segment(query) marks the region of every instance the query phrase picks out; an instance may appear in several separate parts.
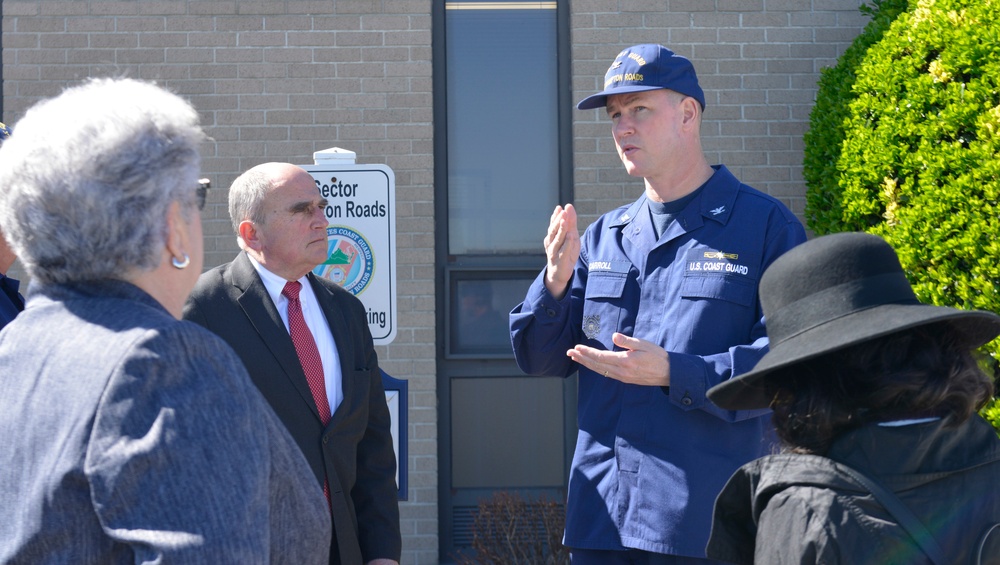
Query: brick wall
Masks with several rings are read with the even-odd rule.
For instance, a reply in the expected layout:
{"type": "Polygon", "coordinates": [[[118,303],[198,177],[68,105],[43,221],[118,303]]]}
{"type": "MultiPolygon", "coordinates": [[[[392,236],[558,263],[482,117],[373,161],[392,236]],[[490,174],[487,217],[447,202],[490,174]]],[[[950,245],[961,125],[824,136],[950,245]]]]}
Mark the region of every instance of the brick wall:
{"type": "MultiPolygon", "coordinates": [[[[231,260],[237,250],[225,207],[226,189],[236,175],[259,162],[278,160],[311,165],[313,151],[337,146],[357,152],[359,163],[385,163],[396,173],[399,328],[395,342],[378,350],[386,372],[409,381],[409,500],[401,505],[405,564],[438,563],[434,238],[433,128],[431,78],[431,0],[249,1],[72,1],[4,0],[3,9],[3,120],[14,124],[28,106],[88,76],[123,75],[154,80],[192,100],[213,140],[204,147],[204,171],[214,185],[205,214],[206,268],[231,260]]],[[[573,101],[597,91],[609,63],[622,48],[640,42],[660,42],[693,60],[708,97],[703,134],[709,161],[726,163],[740,179],[784,200],[796,213],[803,213],[805,188],[801,176],[802,142],[821,67],[832,64],[867,22],[858,11],[859,0],[571,0],[573,101]]],[[[634,199],[642,190],[641,180],[628,178],[615,153],[606,116],[596,111],[574,111],[573,139],[576,201],[584,227],[600,213],[634,199]]]]}
{"type": "Polygon", "coordinates": [[[232,260],[238,251],[226,208],[226,189],[237,174],[259,163],[276,160],[311,165],[313,152],[336,146],[356,152],[358,163],[385,163],[395,173],[397,213],[398,332],[393,344],[378,347],[383,368],[391,375],[409,380],[409,500],[401,505],[405,563],[437,563],[437,494],[434,318],[431,48],[430,0],[270,1],[3,1],[3,119],[13,124],[31,104],[87,77],[117,75],[153,80],[193,101],[212,140],[203,147],[203,171],[214,183],[203,218],[207,268],[232,260]]]}
{"type": "MultiPolygon", "coordinates": [[[[802,137],[807,129],[820,69],[832,65],[868,21],[858,9],[864,0],[618,0],[572,0],[572,45],[574,102],[601,89],[604,73],[618,52],[631,44],[659,43],[692,60],[707,98],[702,131],[704,147],[710,163],[724,163],[740,180],[779,198],[801,217],[805,206],[805,187],[801,171],[803,146],[802,137]]],[[[602,109],[574,113],[574,157],[577,206],[581,214],[581,226],[591,223],[600,213],[636,199],[643,189],[642,180],[628,177],[618,158],[610,132],[610,123],[602,109]]]]}

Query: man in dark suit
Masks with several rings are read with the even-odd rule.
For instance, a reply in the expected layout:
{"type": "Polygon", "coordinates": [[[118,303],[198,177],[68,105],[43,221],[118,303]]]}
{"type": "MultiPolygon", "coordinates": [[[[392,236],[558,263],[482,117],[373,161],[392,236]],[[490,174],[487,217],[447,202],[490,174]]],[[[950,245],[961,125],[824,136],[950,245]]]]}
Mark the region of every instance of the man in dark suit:
{"type": "Polygon", "coordinates": [[[232,262],[206,272],[200,278],[185,307],[184,317],[205,326],[228,342],[241,357],[251,377],[297,441],[329,499],[334,525],[330,564],[398,564],[401,552],[397,490],[389,414],[373,343],[362,303],[339,285],[313,275],[312,269],[327,258],[326,201],[318,192],[313,178],[302,168],[286,163],[268,163],[252,168],[234,181],[229,194],[229,211],[242,251],[232,262]]]}

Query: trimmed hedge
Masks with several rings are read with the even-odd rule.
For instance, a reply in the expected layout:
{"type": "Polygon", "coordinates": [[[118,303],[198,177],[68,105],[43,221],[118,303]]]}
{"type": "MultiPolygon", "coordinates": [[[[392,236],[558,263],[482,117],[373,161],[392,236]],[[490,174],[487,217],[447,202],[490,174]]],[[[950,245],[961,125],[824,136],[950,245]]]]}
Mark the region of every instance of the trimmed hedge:
{"type": "MultiPolygon", "coordinates": [[[[883,236],[894,247],[919,298],[926,303],[1000,312],[1000,73],[1000,0],[881,0],[868,10],[874,18],[833,70],[824,71],[806,140],[804,172],[808,187],[806,213],[808,226],[817,234],[863,230],[883,236]]],[[[998,376],[999,339],[982,348],[991,357],[989,370],[998,376]]]]}
{"type": "Polygon", "coordinates": [[[986,420],[990,422],[997,431],[998,436],[1000,436],[1000,400],[995,399],[993,403],[982,410],[981,413],[986,420]]]}
{"type": "Polygon", "coordinates": [[[910,0],[874,0],[873,7],[862,6],[861,11],[871,16],[871,21],[838,60],[838,65],[822,69],[815,103],[810,115],[810,127],[804,136],[804,178],[808,187],[805,213],[810,228],[818,235],[840,232],[846,230],[841,226],[844,206],[843,191],[839,186],[840,176],[837,169],[845,136],[845,122],[849,116],[849,102],[854,98],[853,87],[856,81],[856,71],[871,46],[880,41],[894,19],[907,8],[910,0]]]}

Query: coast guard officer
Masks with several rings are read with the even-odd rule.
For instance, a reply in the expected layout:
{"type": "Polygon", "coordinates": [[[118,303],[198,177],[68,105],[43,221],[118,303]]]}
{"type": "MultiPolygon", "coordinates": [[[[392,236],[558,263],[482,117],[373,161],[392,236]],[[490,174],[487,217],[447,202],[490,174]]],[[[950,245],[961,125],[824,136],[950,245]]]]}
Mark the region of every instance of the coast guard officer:
{"type": "Polygon", "coordinates": [[[579,102],[578,109],[606,107],[618,153],[629,175],[644,178],[645,191],[635,202],[602,215],[580,238],[573,204],[555,207],[544,243],[548,263],[509,318],[513,347],[518,364],[527,374],[565,376],[579,372],[578,440],[570,473],[564,544],[571,548],[574,565],[628,563],[703,563],[715,497],[738,466],[771,451],[764,411],[723,411],[706,400],[707,389],[753,367],[766,351],[767,339],[756,287],[761,273],[778,256],[806,239],[802,225],[781,202],[740,182],[722,165],[709,166],[702,149],[699,131],[706,100],[690,61],[659,45],[638,45],[622,50],[606,73],[604,90],[579,102]]]}

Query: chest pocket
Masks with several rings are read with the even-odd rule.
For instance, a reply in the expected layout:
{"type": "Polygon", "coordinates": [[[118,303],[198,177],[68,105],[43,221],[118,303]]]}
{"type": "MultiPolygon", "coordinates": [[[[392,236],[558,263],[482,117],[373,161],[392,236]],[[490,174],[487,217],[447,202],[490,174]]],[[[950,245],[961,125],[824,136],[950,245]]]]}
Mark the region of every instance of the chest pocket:
{"type": "MultiPolygon", "coordinates": [[[[585,293],[585,297],[581,330],[586,338],[601,343],[605,348],[612,349],[611,334],[618,329],[622,321],[623,311],[622,305],[631,264],[627,262],[611,262],[593,261],[590,266],[585,293]]],[[[596,343],[589,344],[597,347],[596,343]]]]}
{"type": "Polygon", "coordinates": [[[588,275],[585,297],[587,299],[614,299],[621,298],[624,290],[631,265],[626,262],[606,262],[594,261],[591,265],[588,275]]]}
{"type": "Polygon", "coordinates": [[[738,253],[729,253],[703,247],[688,250],[686,257],[685,270],[680,290],[682,298],[697,299],[711,299],[722,300],[744,306],[750,307],[754,305],[756,294],[759,262],[749,257],[745,258],[738,253]]]}

